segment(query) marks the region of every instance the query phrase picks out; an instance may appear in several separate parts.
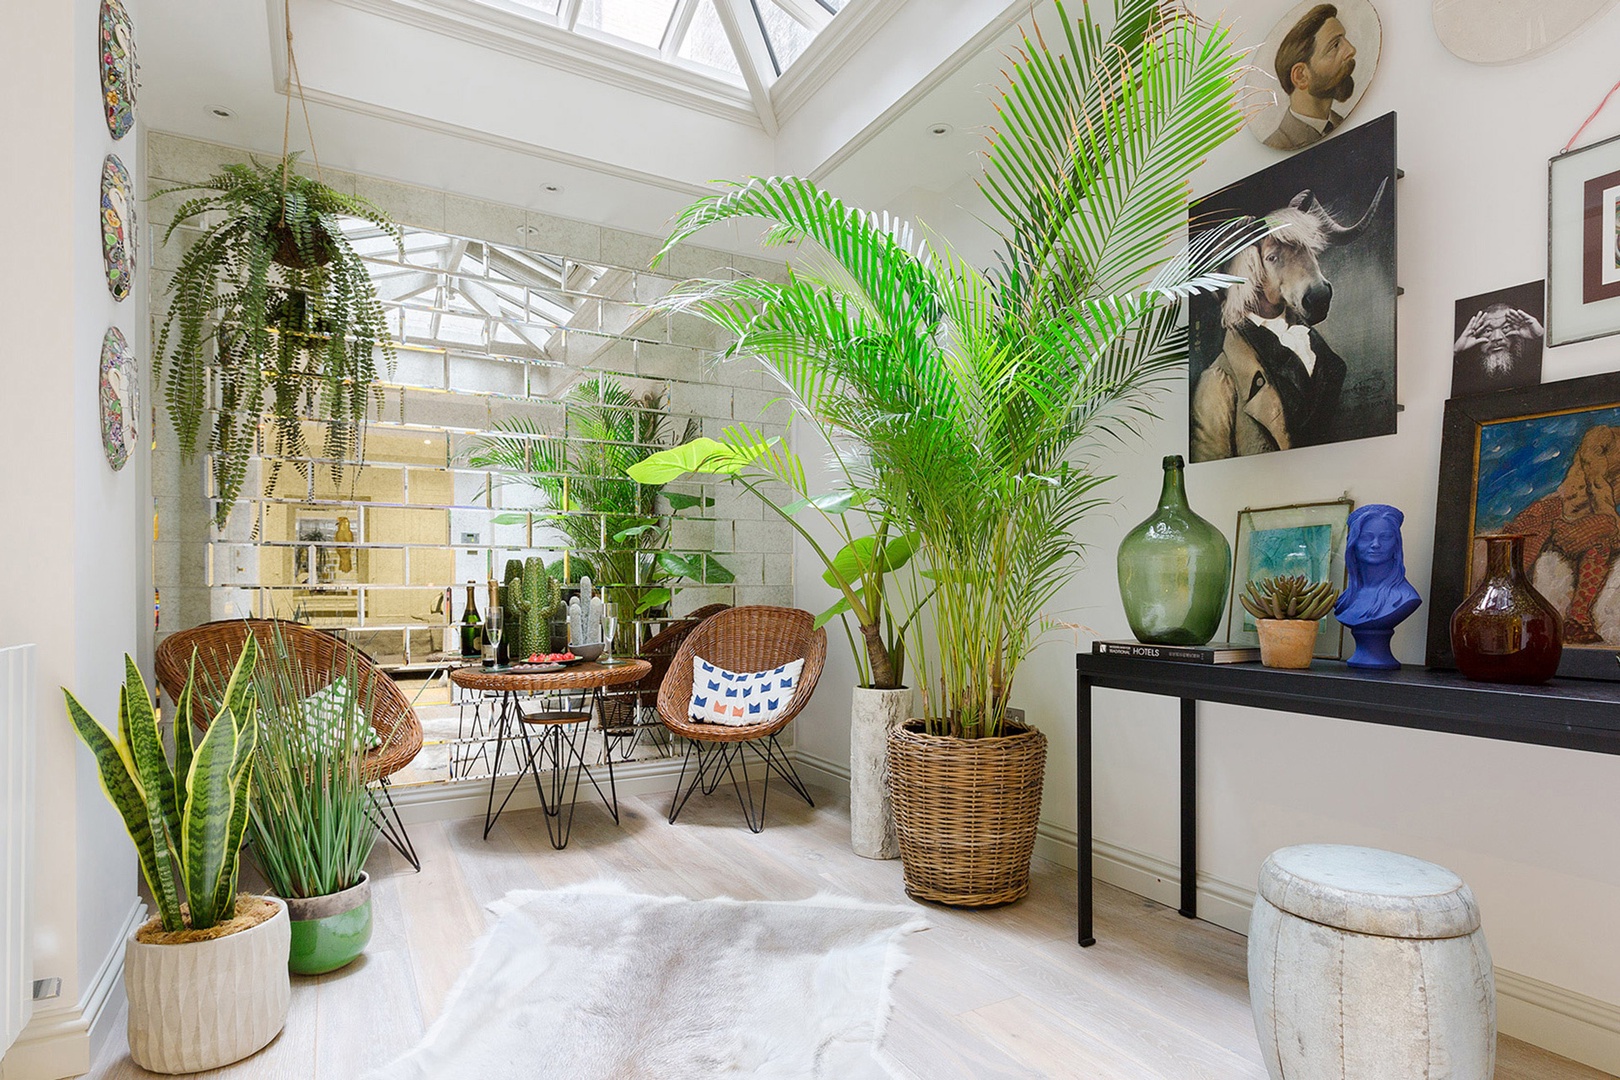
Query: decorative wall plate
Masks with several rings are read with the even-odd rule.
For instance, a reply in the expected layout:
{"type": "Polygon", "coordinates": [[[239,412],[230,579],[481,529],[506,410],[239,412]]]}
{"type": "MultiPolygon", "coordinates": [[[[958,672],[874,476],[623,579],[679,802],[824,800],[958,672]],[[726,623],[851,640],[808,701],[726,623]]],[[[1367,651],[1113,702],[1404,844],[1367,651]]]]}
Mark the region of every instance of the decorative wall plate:
{"type": "Polygon", "coordinates": [[[139,386],[139,379],[134,357],[122,332],[115,326],[106,332],[101,354],[99,388],[100,421],[104,452],[111,467],[116,471],[124,467],[136,442],[139,386]]]}
{"type": "Polygon", "coordinates": [[[1547,53],[1571,38],[1580,28],[1611,8],[1617,0],[1433,0],[1432,17],[1437,36],[1448,51],[1469,62],[1489,65],[1513,63],[1547,53]]]}
{"type": "Polygon", "coordinates": [[[128,171],[116,155],[109,155],[105,158],[101,188],[101,229],[105,271],[110,292],[115,299],[121,301],[128,296],[133,276],[135,253],[134,247],[135,225],[133,188],[128,171]]]}
{"type": "Polygon", "coordinates": [[[133,128],[137,70],[132,23],[120,0],[102,0],[99,19],[100,74],[107,124],[114,140],[123,138],[133,128]]]}
{"type": "Polygon", "coordinates": [[[1265,145],[1290,153],[1305,148],[1342,129],[1363,96],[1378,66],[1382,44],[1382,23],[1370,0],[1340,0],[1331,6],[1305,0],[1288,11],[1256,49],[1245,85],[1257,101],[1267,100],[1259,94],[1273,95],[1277,102],[1251,118],[1246,127],[1265,145]]]}

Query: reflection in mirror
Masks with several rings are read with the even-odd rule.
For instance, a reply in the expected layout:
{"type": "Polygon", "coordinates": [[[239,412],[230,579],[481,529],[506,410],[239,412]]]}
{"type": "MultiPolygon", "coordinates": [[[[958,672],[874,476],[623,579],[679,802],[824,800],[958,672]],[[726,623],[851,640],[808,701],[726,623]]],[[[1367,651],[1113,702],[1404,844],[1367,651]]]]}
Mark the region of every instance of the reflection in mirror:
{"type": "MultiPolygon", "coordinates": [[[[398,783],[487,775],[482,702],[451,702],[442,672],[455,656],[469,581],[481,612],[489,605],[487,582],[505,583],[509,565],[537,558],[569,596],[587,575],[621,613],[613,652],[628,657],[677,618],[713,603],[791,603],[791,538],[785,525],[761,520],[758,504],[722,485],[688,482],[657,490],[628,481],[623,469],[658,450],[742,420],[778,437],[786,432],[785,408],[771,406],[757,365],[708,363],[718,343],[706,324],[645,310],[676,283],[670,276],[407,227],[403,259],[389,239],[365,222],[350,222],[344,231],[370,267],[398,347],[398,364],[375,394],[359,462],[275,457],[262,449],[226,536],[208,531],[206,499],[182,498],[170,531],[188,565],[187,543],[197,543],[207,567],[190,580],[207,586],[202,609],[188,598],[165,614],[165,632],[213,619],[249,615],[293,619],[347,635],[408,686],[428,731],[428,746],[398,783]]],[[[665,752],[659,738],[610,739],[592,734],[598,755],[611,744],[633,757],[665,752]]],[[[650,713],[634,693],[609,708],[615,722],[648,722],[650,713]]],[[[312,427],[308,445],[324,445],[312,427]]]]}

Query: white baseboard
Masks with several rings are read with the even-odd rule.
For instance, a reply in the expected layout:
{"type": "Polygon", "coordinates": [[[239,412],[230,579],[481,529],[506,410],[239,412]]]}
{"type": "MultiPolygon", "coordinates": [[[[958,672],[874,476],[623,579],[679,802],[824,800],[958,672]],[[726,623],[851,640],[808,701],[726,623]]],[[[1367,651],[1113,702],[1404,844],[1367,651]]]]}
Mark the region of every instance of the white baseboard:
{"type": "Polygon", "coordinates": [[[1509,1035],[1608,1073],[1620,1075],[1620,1007],[1507,970],[1495,969],[1499,1029],[1509,1035]]]}
{"type": "Polygon", "coordinates": [[[819,785],[847,795],[850,775],[847,764],[833,761],[795,750],[791,755],[802,778],[808,783],[815,783],[819,785]]]}
{"type": "Polygon", "coordinates": [[[59,1080],[86,1074],[106,1039],[125,1001],[122,976],[126,940],[146,918],[146,905],[136,900],[96,972],[76,1003],[36,1008],[31,1021],[0,1062],[0,1080],[59,1080]]]}
{"type": "MultiPolygon", "coordinates": [[[[483,817],[489,804],[490,782],[487,778],[391,786],[390,793],[402,819],[407,825],[424,822],[483,817]]],[[[635,796],[670,793],[674,788],[682,773],[682,757],[675,757],[615,763],[613,782],[619,794],[635,796]]],[[[533,780],[525,777],[512,794],[505,810],[533,809],[539,806],[538,794],[533,780]]],[[[745,766],[749,780],[764,778],[764,764],[751,755],[745,766]]],[[[516,777],[502,777],[496,790],[495,803],[499,806],[516,777]]],[[[592,770],[604,791],[609,787],[606,766],[592,765],[592,770]]],[[[579,794],[582,800],[595,797],[588,780],[581,777],[586,789],[579,794]]]]}

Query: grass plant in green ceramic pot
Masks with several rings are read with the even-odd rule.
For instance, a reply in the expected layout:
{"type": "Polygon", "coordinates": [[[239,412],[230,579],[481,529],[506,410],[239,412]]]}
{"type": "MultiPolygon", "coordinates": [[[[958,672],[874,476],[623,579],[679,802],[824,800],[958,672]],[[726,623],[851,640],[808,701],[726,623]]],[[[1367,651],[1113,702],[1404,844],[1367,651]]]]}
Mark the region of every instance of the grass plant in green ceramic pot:
{"type": "Polygon", "coordinates": [[[377,838],[363,767],[364,756],[373,739],[368,705],[352,650],[329,670],[315,670],[284,646],[278,629],[272,654],[264,657],[254,671],[253,683],[259,704],[257,745],[249,831],[251,857],[276,894],[286,900],[292,924],[289,967],[295,974],[318,974],[342,968],[360,955],[370,940],[373,921],[369,879],[363,868],[377,838]]]}

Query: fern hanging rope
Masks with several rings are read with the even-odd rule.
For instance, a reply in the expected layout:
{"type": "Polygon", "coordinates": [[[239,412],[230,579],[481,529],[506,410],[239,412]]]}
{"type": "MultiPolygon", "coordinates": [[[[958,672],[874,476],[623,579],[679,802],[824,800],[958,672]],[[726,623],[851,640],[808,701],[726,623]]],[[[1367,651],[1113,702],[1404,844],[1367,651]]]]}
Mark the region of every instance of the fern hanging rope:
{"type": "MultiPolygon", "coordinates": [[[[391,372],[395,352],[384,312],[365,264],[342,232],[343,217],[363,219],[393,239],[403,258],[402,232],[384,212],[365,199],[342,193],[294,170],[300,154],[286,149],[279,163],[229,164],[203,184],[178,186],[154,194],[153,199],[182,191],[201,193],[181,204],[163,238],[166,245],[179,228],[204,218],[201,234],[185,249],[169,290],[170,298],[156,350],[156,373],[182,455],[195,455],[203,420],[212,407],[214,414],[206,448],[212,459],[216,524],[223,527],[239,494],[267,412],[274,461],[290,458],[308,480],[313,459],[305,427],[311,421],[325,428],[319,453],[339,480],[345,462],[357,461],[380,356],[391,372]],[[216,399],[209,403],[209,368],[213,369],[216,399]]],[[[301,100],[288,27],[288,64],[301,100]]]]}

